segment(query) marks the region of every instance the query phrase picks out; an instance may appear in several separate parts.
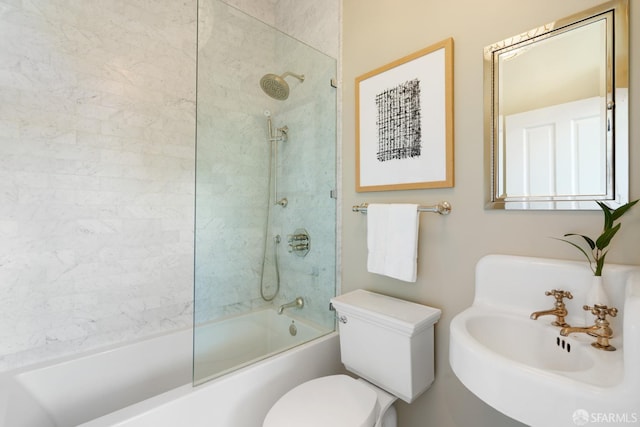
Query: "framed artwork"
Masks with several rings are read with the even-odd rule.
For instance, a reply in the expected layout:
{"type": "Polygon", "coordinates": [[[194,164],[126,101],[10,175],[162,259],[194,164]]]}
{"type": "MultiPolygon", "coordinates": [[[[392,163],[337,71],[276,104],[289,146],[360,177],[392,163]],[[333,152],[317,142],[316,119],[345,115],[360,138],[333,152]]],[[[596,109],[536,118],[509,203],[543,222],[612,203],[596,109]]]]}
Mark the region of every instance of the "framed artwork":
{"type": "Polygon", "coordinates": [[[356,78],[356,192],[454,187],[453,137],[453,39],[449,38],[356,78]]]}

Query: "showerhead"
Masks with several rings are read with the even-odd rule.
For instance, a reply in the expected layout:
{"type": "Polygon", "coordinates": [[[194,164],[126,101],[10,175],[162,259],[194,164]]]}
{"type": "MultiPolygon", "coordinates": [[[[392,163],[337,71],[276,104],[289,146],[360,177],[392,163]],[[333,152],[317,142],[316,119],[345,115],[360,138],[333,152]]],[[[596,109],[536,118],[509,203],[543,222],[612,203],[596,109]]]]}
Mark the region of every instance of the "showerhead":
{"type": "Polygon", "coordinates": [[[267,74],[260,79],[260,85],[262,89],[266,94],[275,99],[280,100],[284,100],[288,98],[289,94],[289,87],[285,80],[281,77],[277,75],[273,74],[267,74]]]}
{"type": "Polygon", "coordinates": [[[285,80],[285,77],[290,75],[296,78],[302,82],[304,81],[304,75],[299,75],[289,72],[279,75],[269,73],[263,76],[260,81],[260,85],[263,91],[272,98],[279,100],[284,100],[288,98],[289,94],[289,86],[285,80]]]}

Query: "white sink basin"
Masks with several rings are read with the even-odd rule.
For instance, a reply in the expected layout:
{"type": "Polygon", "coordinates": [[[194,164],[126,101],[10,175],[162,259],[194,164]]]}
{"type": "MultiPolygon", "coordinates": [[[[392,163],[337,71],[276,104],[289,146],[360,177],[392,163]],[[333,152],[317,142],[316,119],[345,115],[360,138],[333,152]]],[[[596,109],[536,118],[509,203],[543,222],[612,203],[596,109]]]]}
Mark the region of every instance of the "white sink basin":
{"type": "Polygon", "coordinates": [[[534,368],[551,371],[566,372],[584,371],[594,366],[594,356],[591,351],[585,351],[585,347],[571,338],[559,337],[557,328],[547,324],[533,322],[529,318],[505,313],[501,315],[488,313],[484,313],[480,310],[470,310],[461,320],[470,336],[488,349],[505,358],[534,368]]]}
{"type": "Polygon", "coordinates": [[[465,386],[485,402],[507,415],[528,425],[546,427],[576,425],[573,418],[588,415],[591,421],[603,420],[634,424],[640,423],[640,267],[608,264],[605,268],[605,281],[613,304],[620,310],[617,318],[610,320],[615,337],[610,342],[619,350],[610,352],[595,349],[590,345],[595,339],[585,334],[575,334],[565,337],[559,335],[560,327],[552,326],[553,316],[544,316],[535,321],[529,318],[531,312],[553,308],[554,299],[543,294],[546,290],[561,289],[572,292],[574,299],[565,301],[568,311],[567,322],[573,326],[585,326],[585,317],[581,307],[590,281],[588,266],[583,263],[533,258],[492,255],[481,259],[476,270],[476,293],[473,305],[456,316],[451,322],[450,361],[453,370],[465,386]]]}

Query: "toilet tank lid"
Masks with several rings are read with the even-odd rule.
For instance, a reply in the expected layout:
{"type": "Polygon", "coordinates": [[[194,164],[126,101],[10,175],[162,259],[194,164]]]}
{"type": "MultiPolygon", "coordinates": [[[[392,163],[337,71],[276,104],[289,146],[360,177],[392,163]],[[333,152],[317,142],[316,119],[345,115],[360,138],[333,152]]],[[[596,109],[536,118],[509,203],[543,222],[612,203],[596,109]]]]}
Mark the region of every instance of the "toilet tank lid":
{"type": "Polygon", "coordinates": [[[362,289],[358,289],[332,298],[331,302],[339,314],[351,314],[400,331],[412,335],[436,323],[442,314],[440,309],[419,304],[380,294],[362,289]]]}

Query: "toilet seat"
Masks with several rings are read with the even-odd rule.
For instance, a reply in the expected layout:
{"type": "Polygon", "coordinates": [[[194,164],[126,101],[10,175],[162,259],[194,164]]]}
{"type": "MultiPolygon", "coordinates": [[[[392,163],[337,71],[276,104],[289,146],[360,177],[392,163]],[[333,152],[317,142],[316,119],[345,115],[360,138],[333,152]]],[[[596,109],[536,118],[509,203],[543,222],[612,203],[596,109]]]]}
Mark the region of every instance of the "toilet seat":
{"type": "Polygon", "coordinates": [[[279,399],[268,413],[262,427],[324,427],[328,426],[337,427],[369,427],[374,426],[379,409],[377,392],[360,382],[346,375],[333,375],[308,381],[292,389],[279,399]]]}

